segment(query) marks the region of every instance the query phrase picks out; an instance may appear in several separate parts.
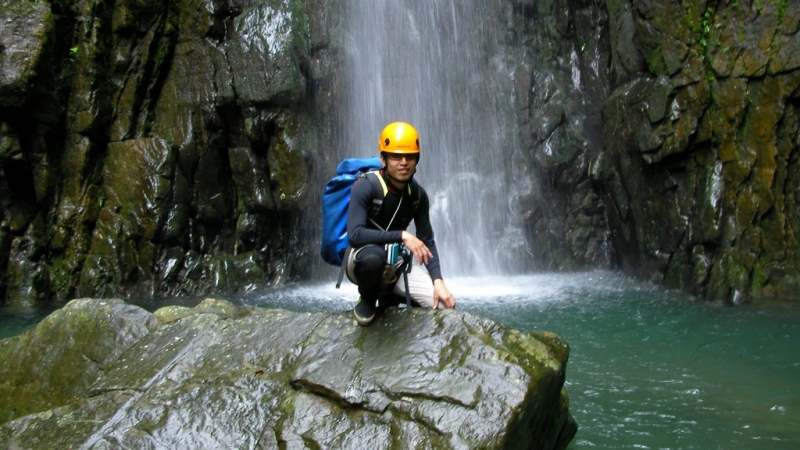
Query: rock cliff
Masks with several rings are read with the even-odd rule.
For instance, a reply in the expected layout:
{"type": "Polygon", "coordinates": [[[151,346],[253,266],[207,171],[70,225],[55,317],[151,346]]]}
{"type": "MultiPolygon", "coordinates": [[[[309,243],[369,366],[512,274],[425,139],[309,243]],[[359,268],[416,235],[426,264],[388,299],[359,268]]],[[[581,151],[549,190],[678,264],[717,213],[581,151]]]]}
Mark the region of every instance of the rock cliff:
{"type": "Polygon", "coordinates": [[[612,38],[612,69],[621,84],[603,104],[604,152],[595,159],[591,172],[604,197],[621,265],[644,277],[712,299],[735,303],[763,299],[796,300],[800,297],[800,215],[798,207],[800,188],[798,156],[800,117],[800,3],[771,1],[732,1],[608,2],[618,14],[610,19],[615,28],[627,31],[612,38]]]}
{"type": "Polygon", "coordinates": [[[569,348],[551,333],[521,333],[467,312],[390,309],[370,327],[358,327],[348,313],[302,313],[235,306],[229,302],[207,299],[195,308],[169,307],[150,313],[121,300],[74,300],[26,333],[0,342],[0,395],[0,446],[7,448],[341,448],[491,448],[564,449],[577,430],[568,410],[568,400],[563,387],[569,348]]]}
{"type": "MultiPolygon", "coordinates": [[[[343,68],[347,63],[346,7],[328,0],[268,1],[155,0],[106,2],[91,0],[8,0],[0,8],[0,299],[17,302],[83,296],[180,295],[239,290],[308,276],[316,260],[318,188],[335,164],[329,148],[337,142],[339,111],[347,107],[343,68]]],[[[800,257],[798,201],[800,6],[787,0],[553,1],[487,0],[479,9],[501,28],[484,31],[501,37],[501,48],[474,49],[490,67],[493,51],[506,52],[503,74],[513,80],[498,97],[514,104],[518,148],[498,149],[493,158],[510,161],[517,192],[509,208],[519,215],[529,248],[508,250],[524,254],[522,271],[621,268],[628,273],[715,300],[798,299],[800,257]]]]}
{"type": "Polygon", "coordinates": [[[518,92],[530,92],[519,101],[520,139],[528,153],[524,163],[536,168],[535,188],[518,205],[527,218],[539,257],[539,267],[563,270],[607,265],[648,280],[713,300],[735,303],[760,299],[800,300],[800,258],[798,202],[798,97],[800,93],[800,4],[784,1],[643,1],[613,0],[601,3],[580,1],[514,2],[515,37],[527,51],[520,53],[517,74],[518,92]]]}
{"type": "Polygon", "coordinates": [[[11,301],[89,296],[181,294],[235,290],[303,275],[305,268],[301,213],[311,157],[308,152],[312,133],[302,133],[309,88],[309,17],[301,2],[127,1],[110,3],[92,0],[40,2],[13,0],[0,6],[0,193],[0,296],[11,301]]]}

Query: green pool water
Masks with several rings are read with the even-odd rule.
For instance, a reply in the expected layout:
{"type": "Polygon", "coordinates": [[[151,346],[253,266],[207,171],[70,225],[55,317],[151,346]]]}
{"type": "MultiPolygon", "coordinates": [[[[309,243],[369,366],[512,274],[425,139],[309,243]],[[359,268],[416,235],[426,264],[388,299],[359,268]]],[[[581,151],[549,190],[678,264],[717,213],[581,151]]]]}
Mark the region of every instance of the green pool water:
{"type": "Polygon", "coordinates": [[[63,305],[39,305],[35,306],[0,307],[0,339],[15,336],[36,325],[44,318],[63,305]]]}
{"type": "Polygon", "coordinates": [[[566,387],[570,397],[570,409],[580,426],[570,449],[800,449],[800,305],[746,305],[733,307],[696,301],[684,295],[639,284],[611,274],[595,273],[578,277],[546,275],[511,279],[497,288],[502,294],[493,297],[491,288],[472,296],[469,292],[481,287],[481,282],[465,280],[462,306],[522,330],[548,330],[556,333],[571,345],[566,387]]]}

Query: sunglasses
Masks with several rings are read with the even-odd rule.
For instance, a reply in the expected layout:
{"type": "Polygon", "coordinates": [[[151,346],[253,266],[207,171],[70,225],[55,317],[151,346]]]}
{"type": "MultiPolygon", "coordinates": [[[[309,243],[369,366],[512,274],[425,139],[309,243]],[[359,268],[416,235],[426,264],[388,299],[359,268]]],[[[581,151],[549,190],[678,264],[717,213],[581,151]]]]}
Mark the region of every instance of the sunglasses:
{"type": "Polygon", "coordinates": [[[410,161],[419,161],[419,154],[394,153],[390,153],[384,152],[385,157],[390,160],[395,161],[399,161],[403,159],[406,159],[410,161]]]}

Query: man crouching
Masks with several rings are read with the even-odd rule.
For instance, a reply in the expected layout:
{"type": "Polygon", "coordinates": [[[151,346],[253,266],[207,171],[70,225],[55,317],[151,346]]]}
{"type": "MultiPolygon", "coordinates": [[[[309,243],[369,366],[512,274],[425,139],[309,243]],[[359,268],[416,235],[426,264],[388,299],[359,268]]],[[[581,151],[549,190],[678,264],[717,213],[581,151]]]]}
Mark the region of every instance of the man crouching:
{"type": "Polygon", "coordinates": [[[406,296],[406,284],[402,281],[402,274],[393,272],[398,268],[402,269],[402,265],[397,263],[401,244],[419,264],[423,264],[428,271],[414,270],[408,272],[408,293],[412,301],[419,306],[435,308],[455,308],[456,301],[444,283],[429,214],[429,198],[424,189],[413,179],[420,156],[419,136],[416,130],[408,123],[396,122],[386,126],[381,134],[379,142],[380,157],[383,168],[376,172],[371,172],[356,181],[352,188],[347,221],[347,234],[352,250],[347,261],[348,277],[357,284],[360,296],[354,310],[355,318],[360,325],[369,325],[375,317],[377,300],[382,293],[390,292],[400,296],[406,296]],[[417,235],[405,231],[413,219],[417,235]]]}

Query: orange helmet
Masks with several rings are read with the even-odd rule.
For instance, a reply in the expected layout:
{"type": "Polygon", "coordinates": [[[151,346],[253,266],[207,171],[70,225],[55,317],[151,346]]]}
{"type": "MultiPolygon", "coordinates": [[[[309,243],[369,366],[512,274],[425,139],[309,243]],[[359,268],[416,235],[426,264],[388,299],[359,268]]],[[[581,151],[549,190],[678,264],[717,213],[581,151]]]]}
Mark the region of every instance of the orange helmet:
{"type": "Polygon", "coordinates": [[[395,122],[386,126],[383,130],[380,137],[378,147],[380,152],[411,154],[418,154],[420,150],[418,133],[410,124],[402,122],[395,122]]]}

